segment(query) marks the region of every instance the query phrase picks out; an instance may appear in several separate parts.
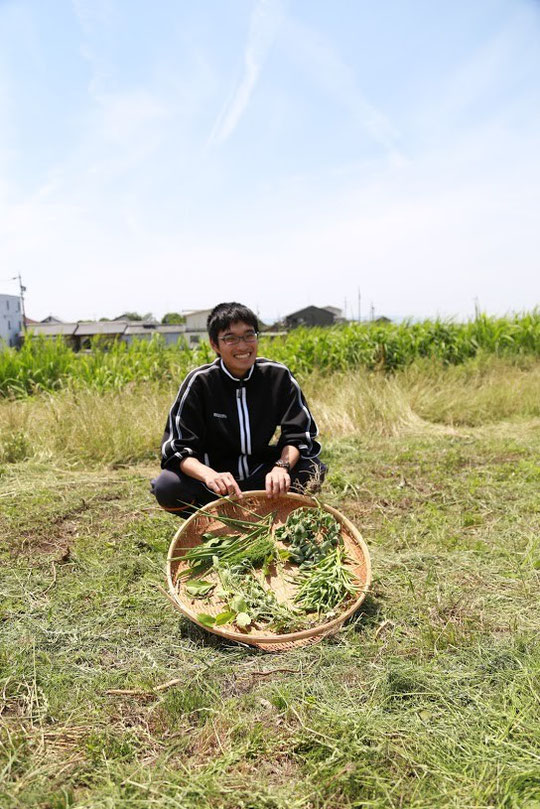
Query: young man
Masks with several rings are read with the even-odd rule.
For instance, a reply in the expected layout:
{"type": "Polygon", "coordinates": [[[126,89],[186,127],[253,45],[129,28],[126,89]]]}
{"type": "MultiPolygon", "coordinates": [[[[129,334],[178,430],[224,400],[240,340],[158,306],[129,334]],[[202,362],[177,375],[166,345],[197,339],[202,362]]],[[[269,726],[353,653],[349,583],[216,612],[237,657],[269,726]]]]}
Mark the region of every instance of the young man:
{"type": "Polygon", "coordinates": [[[185,516],[193,510],[189,505],[199,506],[225,495],[241,496],[243,490],[266,490],[269,497],[275,497],[290,490],[303,491],[321,483],[327,468],[319,461],[320,444],[315,440],[317,428],[298,384],[285,365],[257,357],[258,322],[255,313],[240,303],[219,303],[208,316],[207,327],[211,345],[217,355],[216,360],[189,373],[180,388],[169,414],[162,443],[162,472],[152,483],[152,490],[162,508],[185,516]],[[281,429],[277,444],[271,443],[277,427],[281,429]]]}

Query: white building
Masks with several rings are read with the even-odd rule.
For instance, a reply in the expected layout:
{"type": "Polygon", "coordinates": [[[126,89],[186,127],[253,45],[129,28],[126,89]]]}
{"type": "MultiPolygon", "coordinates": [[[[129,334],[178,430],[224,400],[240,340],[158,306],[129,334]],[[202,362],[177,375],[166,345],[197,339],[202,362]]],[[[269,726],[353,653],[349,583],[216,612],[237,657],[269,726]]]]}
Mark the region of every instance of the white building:
{"type": "Polygon", "coordinates": [[[21,303],[19,296],[3,294],[0,294],[0,342],[8,346],[15,346],[19,344],[19,335],[23,329],[21,303]]]}
{"type": "Polygon", "coordinates": [[[205,309],[203,310],[192,310],[183,312],[185,319],[186,332],[192,332],[197,333],[202,332],[206,332],[207,319],[212,309],[205,309]]]}

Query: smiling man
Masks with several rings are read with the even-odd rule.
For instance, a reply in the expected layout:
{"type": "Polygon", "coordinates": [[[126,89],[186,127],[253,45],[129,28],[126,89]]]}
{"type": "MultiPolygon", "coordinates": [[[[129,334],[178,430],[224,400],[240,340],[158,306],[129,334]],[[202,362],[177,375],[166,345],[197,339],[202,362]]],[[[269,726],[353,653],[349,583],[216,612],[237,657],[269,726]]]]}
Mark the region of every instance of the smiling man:
{"type": "Polygon", "coordinates": [[[217,355],[217,360],[192,371],[183,382],[168,417],[162,444],[162,473],[152,483],[152,490],[162,508],[183,516],[195,507],[225,495],[241,496],[243,490],[265,490],[270,498],[289,491],[313,490],[324,478],[326,467],[319,460],[320,445],[316,440],[317,428],[298,383],[285,365],[258,357],[258,323],[256,315],[244,305],[232,302],[220,304],[213,309],[207,322],[210,343],[217,355]],[[277,427],[281,430],[277,443],[272,442],[277,427]]]}

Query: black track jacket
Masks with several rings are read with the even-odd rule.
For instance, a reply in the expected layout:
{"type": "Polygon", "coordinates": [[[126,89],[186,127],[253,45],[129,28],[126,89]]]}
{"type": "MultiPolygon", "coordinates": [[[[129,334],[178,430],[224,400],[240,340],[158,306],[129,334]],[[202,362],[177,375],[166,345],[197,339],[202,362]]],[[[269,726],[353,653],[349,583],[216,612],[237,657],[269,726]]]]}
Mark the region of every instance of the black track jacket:
{"type": "Polygon", "coordinates": [[[237,379],[230,374],[221,359],[217,358],[212,364],[204,365],[190,372],[183,382],[169,414],[162,443],[162,468],[178,469],[179,463],[188,456],[193,456],[218,472],[229,471],[239,482],[254,474],[263,464],[277,459],[284,445],[293,445],[299,449],[302,457],[316,457],[320,451],[320,444],[315,440],[317,428],[297,382],[285,365],[259,357],[244,379],[237,379]],[[278,444],[270,443],[278,425],[282,429],[278,444]]]}

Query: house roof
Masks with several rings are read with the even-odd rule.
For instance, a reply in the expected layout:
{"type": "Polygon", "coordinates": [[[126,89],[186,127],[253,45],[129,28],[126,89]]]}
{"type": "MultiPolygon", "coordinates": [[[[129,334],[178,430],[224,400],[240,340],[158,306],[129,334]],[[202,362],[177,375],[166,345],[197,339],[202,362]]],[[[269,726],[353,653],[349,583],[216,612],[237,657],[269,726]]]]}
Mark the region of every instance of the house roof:
{"type": "Polygon", "coordinates": [[[134,323],[134,322],[127,325],[124,334],[128,335],[143,334],[152,334],[156,333],[167,334],[179,334],[185,331],[185,324],[165,325],[157,323],[134,323]]]}
{"type": "Polygon", "coordinates": [[[183,333],[187,330],[185,324],[160,324],[158,328],[159,333],[183,333]]]}
{"type": "Polygon", "coordinates": [[[328,306],[330,305],[322,307],[322,308],[328,311],[337,316],[341,316],[342,314],[342,309],[339,308],[334,306],[328,306]]]}
{"type": "Polygon", "coordinates": [[[163,325],[156,322],[110,321],[88,321],[79,323],[34,323],[28,324],[31,331],[34,335],[53,336],[73,336],[88,337],[96,335],[111,335],[115,336],[126,335],[145,335],[158,333],[165,334],[185,334],[185,324],[163,325]]]}
{"type": "Polygon", "coordinates": [[[77,328],[77,323],[29,323],[28,325],[30,330],[34,335],[51,336],[69,336],[74,334],[77,328]]]}
{"type": "Polygon", "coordinates": [[[187,310],[182,312],[182,314],[186,317],[188,317],[194,315],[199,315],[206,314],[210,313],[213,310],[209,308],[210,309],[194,310],[187,310]]]}
{"type": "Polygon", "coordinates": [[[324,312],[327,314],[334,314],[325,307],[319,307],[312,305],[308,306],[303,308],[285,316],[285,319],[292,318],[305,314],[307,312],[324,312]]]}
{"type": "Polygon", "coordinates": [[[88,336],[100,334],[106,335],[109,334],[123,334],[128,326],[128,321],[94,321],[90,322],[83,322],[76,324],[76,332],[77,336],[88,336]]]}

